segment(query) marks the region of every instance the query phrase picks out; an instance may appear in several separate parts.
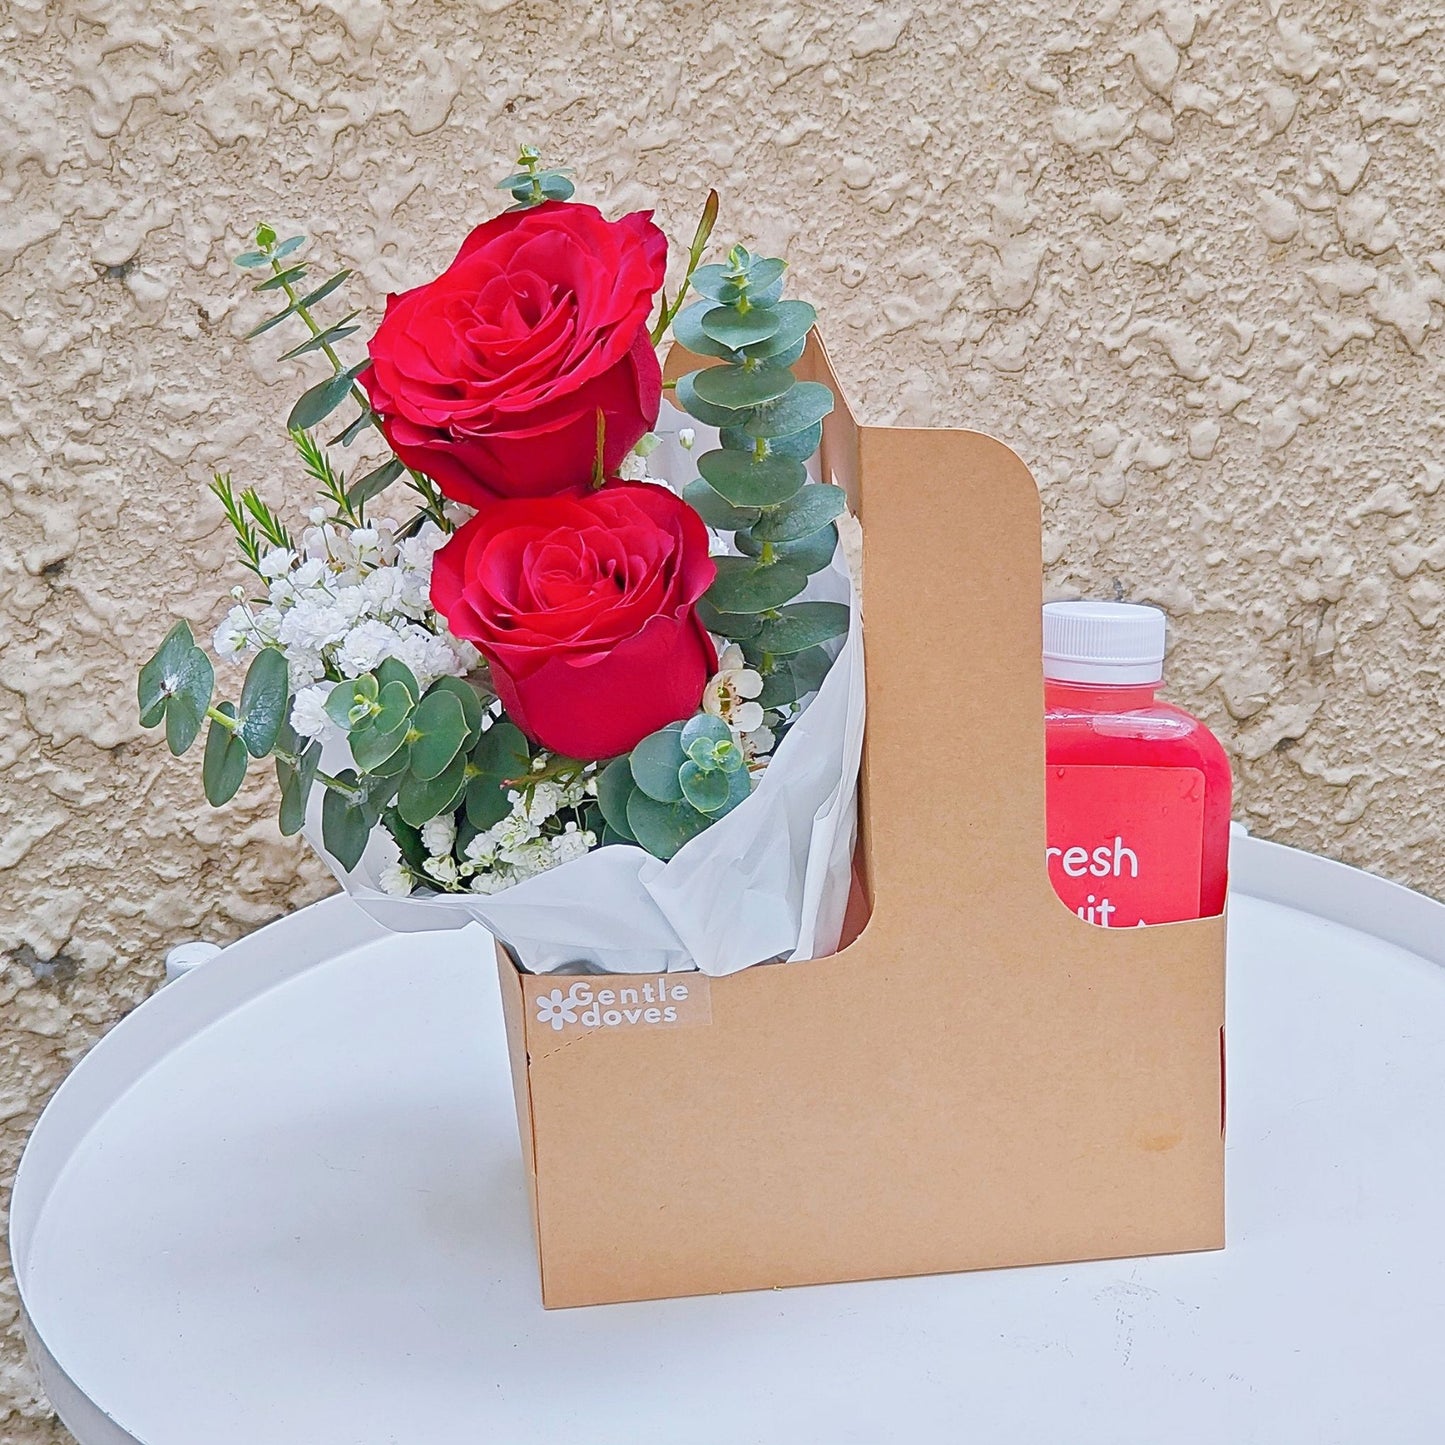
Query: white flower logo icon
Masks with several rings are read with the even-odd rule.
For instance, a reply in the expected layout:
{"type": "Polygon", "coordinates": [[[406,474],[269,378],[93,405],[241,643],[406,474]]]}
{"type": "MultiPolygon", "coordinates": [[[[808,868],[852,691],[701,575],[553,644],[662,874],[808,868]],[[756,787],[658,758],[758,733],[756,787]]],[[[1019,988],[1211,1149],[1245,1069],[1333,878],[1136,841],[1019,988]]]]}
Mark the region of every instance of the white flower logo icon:
{"type": "Polygon", "coordinates": [[[565,996],[560,988],[554,988],[550,994],[539,995],[536,1001],[538,1022],[544,1024],[550,1023],[554,1031],[561,1031],[567,1023],[575,1023],[577,1019],[576,1009],[578,1001],[570,990],[565,996]]]}

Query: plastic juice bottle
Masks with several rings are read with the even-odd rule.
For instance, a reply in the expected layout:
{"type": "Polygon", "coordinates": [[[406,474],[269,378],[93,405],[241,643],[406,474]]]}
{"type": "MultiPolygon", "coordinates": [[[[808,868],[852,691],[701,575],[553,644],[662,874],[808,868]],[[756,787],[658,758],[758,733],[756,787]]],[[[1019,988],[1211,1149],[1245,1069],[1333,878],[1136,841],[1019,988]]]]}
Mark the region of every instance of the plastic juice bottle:
{"type": "Polygon", "coordinates": [[[1232,783],[1228,758],[1215,736],[1191,714],[1157,697],[1165,649],[1165,616],[1153,607],[1101,602],[1046,603],[1043,622],[1046,725],[1048,874],[1058,896],[1089,923],[1124,928],[1222,913],[1225,903],[1232,783]]]}

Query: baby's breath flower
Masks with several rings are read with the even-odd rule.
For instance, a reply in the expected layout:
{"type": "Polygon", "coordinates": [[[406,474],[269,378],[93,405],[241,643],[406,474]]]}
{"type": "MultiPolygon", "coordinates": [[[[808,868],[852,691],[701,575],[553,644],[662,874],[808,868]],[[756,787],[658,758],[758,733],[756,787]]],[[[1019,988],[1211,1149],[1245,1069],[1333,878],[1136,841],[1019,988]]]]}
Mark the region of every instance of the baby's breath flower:
{"type": "Polygon", "coordinates": [[[414,884],[412,875],[400,862],[393,862],[384,867],[380,872],[378,882],[380,889],[389,896],[398,897],[407,897],[413,892],[414,884]]]}
{"type": "Polygon", "coordinates": [[[260,559],[258,569],[263,577],[270,580],[280,577],[289,572],[296,560],[296,554],[288,548],[274,548],[263,554],[260,559]]]}
{"type": "Polygon", "coordinates": [[[316,739],[324,743],[336,733],[337,728],[325,711],[325,702],[331,691],[332,684],[305,686],[294,695],[290,723],[298,736],[316,739]]]}
{"type": "Polygon", "coordinates": [[[457,830],[454,816],[445,813],[423,824],[420,830],[421,841],[427,852],[434,857],[450,855],[456,840],[457,830]]]}
{"type": "Polygon", "coordinates": [[[247,647],[254,629],[249,612],[244,606],[237,606],[230,609],[226,617],[217,629],[213,638],[214,649],[218,656],[228,660],[236,656],[247,647]]]}
{"type": "Polygon", "coordinates": [[[444,888],[452,887],[457,884],[459,877],[458,865],[451,856],[428,858],[424,865],[424,871],[444,888]]]}

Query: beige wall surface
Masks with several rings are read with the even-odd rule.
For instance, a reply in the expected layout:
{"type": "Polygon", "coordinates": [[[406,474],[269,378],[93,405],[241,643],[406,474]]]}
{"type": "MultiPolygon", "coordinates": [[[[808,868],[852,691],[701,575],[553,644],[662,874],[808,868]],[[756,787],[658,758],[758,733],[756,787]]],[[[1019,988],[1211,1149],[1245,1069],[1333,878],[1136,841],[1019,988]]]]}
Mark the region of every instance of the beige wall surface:
{"type": "MultiPolygon", "coordinates": [[[[1172,691],[1217,727],[1236,759],[1239,815],[1258,833],[1327,852],[1445,896],[1440,695],[1445,584],[1441,323],[1445,316],[1445,163],[1440,98],[1445,14],[1434,0],[1011,0],[512,3],[508,0],[9,0],[0,10],[0,992],[0,1176],[9,1176],[36,1111],[85,1047],[154,988],[166,946],[197,935],[224,941],[328,891],[323,869],[275,831],[271,788],[259,781],[220,814],[202,802],[197,758],[176,762],[134,720],[134,673],[176,616],[208,628],[237,572],[206,478],[223,466],[279,504],[307,495],[280,428],[305,367],[279,361],[281,333],[249,346],[240,337],[264,313],[228,262],[258,219],[308,229],[321,262],[356,267],[355,299],[375,318],[385,293],[428,278],[498,200],[491,187],[524,139],[579,168],[583,196],[615,210],[656,204],[672,236],[685,241],[708,183],[723,193],[722,236],[786,252],[860,409],[870,420],[978,426],[1013,443],[1044,486],[1046,571],[1054,593],[1153,600],[1173,618],[1172,691]]],[[[0,1294],[0,1440],[63,1439],[22,1360],[9,1285],[0,1294]]]]}

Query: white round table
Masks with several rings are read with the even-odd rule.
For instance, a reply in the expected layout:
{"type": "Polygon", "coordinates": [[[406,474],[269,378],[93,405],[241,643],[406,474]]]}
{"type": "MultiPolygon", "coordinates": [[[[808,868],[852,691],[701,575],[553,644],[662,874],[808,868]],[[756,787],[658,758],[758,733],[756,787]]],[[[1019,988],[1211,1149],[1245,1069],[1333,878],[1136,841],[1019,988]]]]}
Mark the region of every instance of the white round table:
{"type": "Polygon", "coordinates": [[[485,934],[387,936],[346,900],[329,900],[254,934],[160,993],[111,1032],[65,1082],[35,1130],[15,1190],[11,1240],[33,1352],[56,1409],[83,1445],[531,1445],[879,1445],[883,1442],[1106,1445],[1415,1445],[1445,1436],[1445,1233],[1440,1210],[1445,1173],[1445,906],[1340,865],[1250,839],[1236,839],[1229,989],[1229,1247],[1223,1252],[544,1313],[540,1307],[496,988],[485,934]]]}

